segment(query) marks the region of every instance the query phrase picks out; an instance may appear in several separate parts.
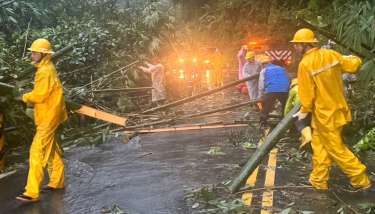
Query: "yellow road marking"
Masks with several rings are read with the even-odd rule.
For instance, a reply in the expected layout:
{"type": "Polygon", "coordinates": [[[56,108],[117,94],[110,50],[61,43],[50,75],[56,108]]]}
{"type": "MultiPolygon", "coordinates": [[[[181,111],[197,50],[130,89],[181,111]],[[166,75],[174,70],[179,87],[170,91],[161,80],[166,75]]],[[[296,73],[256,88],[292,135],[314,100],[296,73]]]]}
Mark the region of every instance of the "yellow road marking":
{"type": "MultiPolygon", "coordinates": [[[[249,177],[246,182],[246,185],[250,187],[254,187],[256,182],[257,175],[259,170],[259,167],[257,167],[254,171],[249,177]]],[[[252,202],[253,195],[254,194],[250,192],[246,192],[242,194],[242,201],[246,206],[250,206],[252,202]]],[[[259,145],[263,144],[265,138],[263,137],[259,140],[258,145],[259,145]]],[[[268,134],[269,130],[268,128],[264,133],[265,133],[265,137],[268,134]]]]}
{"type": "MultiPolygon", "coordinates": [[[[275,182],[275,178],[277,159],[277,152],[278,150],[276,148],[271,151],[269,155],[268,166],[266,173],[265,182],[264,187],[273,187],[275,182]]],[[[272,190],[270,191],[266,191],[263,193],[262,202],[262,207],[261,214],[267,214],[272,212],[270,210],[273,206],[273,192],[272,190]]]]}
{"type": "MultiPolygon", "coordinates": [[[[255,170],[247,180],[246,184],[251,187],[254,187],[256,182],[256,178],[258,173],[258,166],[255,170]]],[[[247,192],[242,195],[242,199],[243,203],[247,206],[250,206],[252,202],[252,200],[253,194],[251,192],[247,192]]]]}

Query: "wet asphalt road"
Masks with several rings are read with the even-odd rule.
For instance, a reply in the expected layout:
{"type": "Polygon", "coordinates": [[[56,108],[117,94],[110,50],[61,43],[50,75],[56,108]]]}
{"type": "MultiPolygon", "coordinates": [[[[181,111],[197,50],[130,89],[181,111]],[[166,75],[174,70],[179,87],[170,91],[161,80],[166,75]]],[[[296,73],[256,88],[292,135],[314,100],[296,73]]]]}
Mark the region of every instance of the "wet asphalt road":
{"type": "Polygon", "coordinates": [[[193,131],[186,132],[153,134],[140,136],[139,142],[133,141],[128,144],[123,143],[117,138],[105,144],[95,147],[80,147],[66,153],[67,183],[65,191],[43,194],[40,203],[25,205],[20,204],[13,199],[17,194],[21,193],[26,179],[25,169],[0,181],[0,202],[1,206],[0,213],[101,213],[104,207],[111,207],[116,204],[128,213],[160,214],[191,213],[190,208],[185,204],[184,195],[184,190],[198,187],[205,184],[218,183],[231,178],[234,169],[228,169],[228,164],[236,164],[240,162],[248,155],[248,151],[240,150],[229,143],[224,142],[230,130],[217,129],[215,130],[193,131]],[[212,156],[205,153],[209,150],[211,146],[220,146],[226,154],[221,156],[212,156]]]}

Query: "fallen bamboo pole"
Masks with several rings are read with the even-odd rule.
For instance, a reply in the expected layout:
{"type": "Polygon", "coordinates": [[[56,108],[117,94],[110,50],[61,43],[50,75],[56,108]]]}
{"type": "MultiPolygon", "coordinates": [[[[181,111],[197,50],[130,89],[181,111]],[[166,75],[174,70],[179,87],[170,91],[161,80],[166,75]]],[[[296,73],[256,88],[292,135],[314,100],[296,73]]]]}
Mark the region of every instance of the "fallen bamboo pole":
{"type": "Polygon", "coordinates": [[[131,67],[139,62],[138,60],[137,60],[133,62],[112,72],[101,77],[95,80],[93,80],[93,81],[82,86],[76,87],[79,88],[84,88],[100,81],[106,78],[107,78],[112,75],[127,69],[130,67],[131,67]]]}
{"type": "Polygon", "coordinates": [[[149,126],[165,124],[171,123],[174,121],[184,119],[192,118],[215,113],[232,109],[237,108],[248,105],[256,103],[258,101],[248,101],[246,102],[230,106],[212,110],[207,111],[195,114],[186,115],[179,117],[163,120],[155,122],[147,123],[133,126],[129,126],[124,128],[120,128],[113,131],[116,131],[129,130],[134,129],[141,128],[149,126]]]}
{"type": "MultiPolygon", "coordinates": [[[[75,44],[71,44],[59,50],[52,55],[52,60],[58,60],[58,59],[72,50],[75,44]]],[[[32,71],[35,69],[34,66],[30,66],[24,73],[24,74],[19,76],[18,79],[20,79],[28,77],[34,73],[32,71]]]]}
{"type": "MultiPolygon", "coordinates": [[[[96,109],[88,106],[83,105],[67,100],[65,100],[66,105],[68,109],[77,113],[81,114],[97,119],[121,126],[126,126],[126,123],[128,119],[126,117],[122,117],[102,111],[96,109]]],[[[9,90],[14,94],[18,93],[19,92],[14,92],[17,90],[15,86],[0,82],[0,89],[5,89],[9,90]]]]}
{"type": "Polygon", "coordinates": [[[237,85],[243,82],[244,82],[258,78],[259,75],[257,74],[246,78],[229,83],[221,87],[217,88],[204,92],[200,94],[189,97],[170,103],[157,107],[146,110],[141,113],[147,114],[145,113],[150,113],[164,109],[180,105],[190,102],[199,98],[207,96],[218,92],[223,90],[237,85]]]}
{"type": "Polygon", "coordinates": [[[242,186],[245,184],[246,180],[249,176],[256,168],[277,143],[280,136],[286,130],[293,120],[293,115],[299,111],[300,105],[296,105],[278,124],[266,138],[265,141],[256,151],[250,158],[242,169],[238,176],[232,181],[228,189],[233,193],[237,192],[240,188],[242,186]]]}
{"type": "Polygon", "coordinates": [[[247,125],[249,124],[226,124],[222,125],[201,125],[182,127],[173,127],[154,129],[145,129],[133,131],[125,131],[126,134],[137,132],[135,133],[151,133],[170,132],[184,131],[199,130],[209,129],[226,128],[245,127],[249,126],[247,125]]]}
{"type": "Polygon", "coordinates": [[[175,121],[175,118],[173,118],[171,119],[162,120],[160,121],[154,122],[143,124],[132,126],[125,127],[123,128],[116,129],[113,131],[118,131],[129,130],[138,128],[142,128],[144,127],[157,125],[164,124],[173,123],[171,122],[175,121]]]}
{"type": "Polygon", "coordinates": [[[183,116],[177,119],[184,119],[197,117],[202,116],[219,112],[224,111],[230,110],[232,109],[241,107],[253,104],[254,104],[258,101],[248,101],[246,102],[230,106],[217,109],[207,111],[199,113],[188,115],[183,116]]]}
{"type": "Polygon", "coordinates": [[[70,44],[72,45],[69,45],[61,49],[53,54],[52,57],[53,60],[57,60],[59,58],[72,50],[73,50],[73,48],[75,44],[70,44]]]}
{"type": "Polygon", "coordinates": [[[94,90],[91,92],[98,93],[115,92],[130,92],[137,91],[150,90],[154,88],[152,87],[140,87],[136,88],[124,88],[110,89],[94,90]]]}
{"type": "Polygon", "coordinates": [[[6,127],[5,129],[4,127],[4,132],[11,132],[15,130],[17,130],[17,128],[15,127],[6,127]]]}

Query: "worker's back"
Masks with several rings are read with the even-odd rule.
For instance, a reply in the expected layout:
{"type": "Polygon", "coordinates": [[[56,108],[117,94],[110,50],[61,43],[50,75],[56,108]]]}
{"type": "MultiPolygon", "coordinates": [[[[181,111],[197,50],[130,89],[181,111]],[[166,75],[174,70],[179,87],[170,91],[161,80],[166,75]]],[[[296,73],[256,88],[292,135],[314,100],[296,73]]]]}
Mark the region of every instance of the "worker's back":
{"type": "Polygon", "coordinates": [[[265,93],[286,92],[288,92],[290,83],[288,76],[287,76],[285,68],[282,67],[277,65],[272,64],[268,64],[265,68],[265,77],[264,81],[265,93]]]}
{"type": "Polygon", "coordinates": [[[328,49],[323,49],[313,48],[305,54],[299,66],[298,76],[299,94],[303,107],[311,108],[315,114],[320,114],[318,115],[314,115],[313,125],[317,122],[326,127],[339,127],[351,120],[351,116],[350,111],[345,99],[343,85],[342,74],[344,71],[351,72],[355,72],[361,63],[360,59],[356,57],[345,57],[335,51],[328,49]]]}

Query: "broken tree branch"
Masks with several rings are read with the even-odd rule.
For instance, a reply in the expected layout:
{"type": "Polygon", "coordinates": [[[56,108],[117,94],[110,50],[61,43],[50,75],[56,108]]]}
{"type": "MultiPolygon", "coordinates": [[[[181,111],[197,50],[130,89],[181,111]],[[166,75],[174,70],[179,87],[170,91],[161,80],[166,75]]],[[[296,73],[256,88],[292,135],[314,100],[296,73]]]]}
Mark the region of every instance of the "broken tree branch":
{"type": "Polygon", "coordinates": [[[189,97],[170,103],[157,107],[146,110],[141,113],[147,114],[145,113],[150,113],[164,109],[180,105],[190,102],[199,98],[207,96],[218,92],[223,90],[237,85],[243,82],[244,82],[258,78],[259,75],[257,74],[252,76],[239,80],[229,83],[221,87],[217,88],[204,92],[200,94],[189,97]]]}

